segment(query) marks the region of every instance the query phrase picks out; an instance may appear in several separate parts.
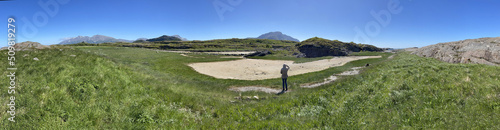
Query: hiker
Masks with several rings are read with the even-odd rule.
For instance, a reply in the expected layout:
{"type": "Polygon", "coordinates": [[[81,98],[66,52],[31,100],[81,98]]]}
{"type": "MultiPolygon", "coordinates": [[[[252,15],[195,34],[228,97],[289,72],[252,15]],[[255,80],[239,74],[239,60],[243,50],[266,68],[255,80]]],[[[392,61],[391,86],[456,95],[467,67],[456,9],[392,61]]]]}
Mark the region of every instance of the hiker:
{"type": "Polygon", "coordinates": [[[282,74],[283,89],[282,91],[284,92],[288,90],[287,83],[288,74],[287,74],[289,69],[291,68],[287,65],[285,64],[283,64],[283,68],[282,68],[280,73],[282,74]]]}

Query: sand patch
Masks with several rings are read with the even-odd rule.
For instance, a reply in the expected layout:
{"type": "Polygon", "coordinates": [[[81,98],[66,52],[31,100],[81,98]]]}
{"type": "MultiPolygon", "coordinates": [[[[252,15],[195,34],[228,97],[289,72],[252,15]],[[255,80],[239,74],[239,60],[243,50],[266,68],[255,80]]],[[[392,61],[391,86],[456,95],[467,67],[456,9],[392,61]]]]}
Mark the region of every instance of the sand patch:
{"type": "Polygon", "coordinates": [[[388,59],[392,59],[394,56],[394,54],[390,56],[389,55],[388,59]]]}
{"type": "Polygon", "coordinates": [[[350,69],[352,70],[342,72],[342,73],[335,75],[333,75],[325,79],[324,80],[323,82],[312,84],[305,84],[300,86],[300,87],[307,88],[313,88],[317,87],[333,82],[337,80],[339,78],[336,76],[343,76],[356,75],[360,73],[360,69],[364,67],[354,67],[352,68],[350,69]]]}
{"type": "Polygon", "coordinates": [[[203,58],[201,57],[196,57],[184,54],[179,54],[182,56],[194,58],[203,58]]]}
{"type": "Polygon", "coordinates": [[[312,84],[301,85],[300,87],[307,88],[312,88],[319,87],[319,86],[327,84],[332,82],[338,79],[338,77],[333,75],[329,77],[324,80],[323,82],[312,84]]]}
{"type": "MultiPolygon", "coordinates": [[[[352,70],[346,71],[345,71],[339,74],[335,74],[327,78],[325,78],[323,82],[315,83],[308,83],[300,85],[300,87],[305,88],[313,88],[321,86],[335,81],[339,79],[338,76],[342,76],[357,75],[363,67],[354,67],[350,69],[352,70]]],[[[228,89],[231,91],[239,92],[254,91],[260,91],[268,93],[275,93],[279,94],[284,93],[279,89],[274,89],[266,87],[252,86],[246,86],[244,87],[232,87],[228,89]]],[[[289,86],[289,90],[291,87],[292,86],[289,86]]]]}
{"type": "Polygon", "coordinates": [[[341,66],[351,61],[363,59],[374,58],[381,58],[381,56],[349,56],[345,57],[335,57],[331,59],[327,59],[304,63],[294,63],[293,61],[279,60],[246,59],[236,60],[231,61],[215,62],[197,63],[187,64],[199,73],[222,79],[228,79],[251,80],[257,80],[277,78],[281,78],[280,69],[284,63],[289,65],[291,69],[288,71],[289,76],[297,75],[306,73],[319,71],[327,69],[331,67],[341,66]]]}
{"type": "Polygon", "coordinates": [[[230,91],[242,92],[253,91],[260,91],[268,93],[277,93],[281,92],[281,89],[274,89],[265,87],[251,86],[248,86],[244,87],[237,87],[229,88],[230,91]]]}
{"type": "Polygon", "coordinates": [[[359,74],[361,68],[364,68],[362,67],[352,67],[354,68],[350,68],[353,70],[343,72],[337,75],[345,76],[348,75],[355,75],[359,74]]]}

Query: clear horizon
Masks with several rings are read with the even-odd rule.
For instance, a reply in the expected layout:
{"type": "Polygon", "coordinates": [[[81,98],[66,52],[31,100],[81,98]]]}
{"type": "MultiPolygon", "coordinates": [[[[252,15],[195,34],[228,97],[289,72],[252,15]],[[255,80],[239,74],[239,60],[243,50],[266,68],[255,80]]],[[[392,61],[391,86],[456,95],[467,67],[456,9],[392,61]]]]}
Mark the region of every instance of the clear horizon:
{"type": "MultiPolygon", "coordinates": [[[[69,37],[103,35],[120,39],[135,40],[139,38],[152,38],[164,35],[178,35],[189,40],[202,40],[255,37],[268,32],[278,31],[302,41],[313,37],[375,45],[379,47],[401,48],[412,47],[420,47],[443,42],[447,42],[486,37],[500,37],[500,14],[497,7],[500,1],[488,0],[466,0],[462,1],[444,0],[439,1],[425,0],[383,0],[379,1],[359,0],[346,1],[334,0],[290,0],[286,1],[282,0],[269,1],[261,0],[209,0],[163,1],[158,0],[146,1],[129,1],[107,0],[103,1],[91,0],[84,1],[68,0],[41,0],[28,2],[19,0],[0,1],[0,6],[3,10],[1,24],[7,25],[7,18],[16,17],[17,37],[17,42],[30,41],[39,42],[45,45],[56,44],[69,37]]],[[[1,31],[2,39],[7,40],[7,31],[1,31]]],[[[6,42],[1,46],[7,46],[6,42]]]]}

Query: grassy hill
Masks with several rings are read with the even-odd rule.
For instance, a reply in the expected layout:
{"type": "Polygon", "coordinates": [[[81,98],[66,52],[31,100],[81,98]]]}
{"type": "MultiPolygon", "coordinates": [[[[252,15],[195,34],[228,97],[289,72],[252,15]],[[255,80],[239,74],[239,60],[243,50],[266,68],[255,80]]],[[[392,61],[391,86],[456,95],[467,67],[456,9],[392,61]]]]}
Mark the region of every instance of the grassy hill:
{"type": "Polygon", "coordinates": [[[353,52],[369,51],[373,51],[377,52],[384,51],[380,48],[376,47],[372,45],[362,44],[357,44],[353,42],[348,43],[339,41],[337,40],[329,40],[321,38],[315,37],[314,37],[301,42],[295,45],[298,50],[306,55],[306,57],[312,57],[333,56],[346,56],[353,52]]]}
{"type": "MultiPolygon", "coordinates": [[[[313,128],[324,129],[332,128],[341,129],[399,129],[403,128],[500,129],[500,67],[475,64],[452,64],[438,61],[431,58],[424,58],[406,53],[399,53],[389,60],[390,53],[364,52],[353,55],[383,55],[383,58],[354,61],[342,66],[316,72],[289,77],[289,83],[293,91],[279,96],[260,92],[243,92],[242,96],[259,96],[262,100],[235,100],[241,94],[226,90],[232,86],[262,85],[280,89],[281,79],[250,81],[219,79],[199,74],[185,64],[197,62],[225,61],[234,59],[211,55],[196,55],[204,58],[187,58],[178,54],[165,52],[157,53],[153,50],[137,48],[110,47],[64,47],[61,49],[48,49],[32,51],[21,51],[16,53],[18,86],[16,96],[16,124],[7,121],[6,105],[0,105],[0,127],[10,129],[77,129],[81,128],[96,129],[155,129],[159,128],[200,129],[228,128],[233,129],[260,129],[264,128],[277,129],[309,129],[313,128]],[[344,77],[336,82],[312,89],[298,88],[297,84],[321,81],[332,74],[341,72],[356,66],[362,66],[367,63],[373,64],[359,75],[344,77]],[[41,59],[35,62],[34,57],[41,59]]],[[[7,86],[8,78],[1,78],[0,86],[7,86]]],[[[7,102],[7,94],[1,94],[0,99],[7,102]]],[[[7,61],[6,57],[0,57],[1,61],[7,61]]],[[[1,68],[7,68],[6,64],[0,64],[1,68]]],[[[278,59],[283,57],[273,57],[270,59],[278,59]]]]}

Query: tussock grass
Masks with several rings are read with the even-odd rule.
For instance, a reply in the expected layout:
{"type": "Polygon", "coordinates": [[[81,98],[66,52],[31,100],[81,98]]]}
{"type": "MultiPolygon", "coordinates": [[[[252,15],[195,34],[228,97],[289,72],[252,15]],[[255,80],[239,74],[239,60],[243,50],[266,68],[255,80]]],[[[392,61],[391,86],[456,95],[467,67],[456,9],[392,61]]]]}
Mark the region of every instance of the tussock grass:
{"type": "MultiPolygon", "coordinates": [[[[75,47],[75,49],[65,48],[61,51],[56,49],[17,52],[18,74],[18,85],[16,97],[17,111],[15,124],[8,122],[6,111],[0,112],[0,119],[1,128],[16,129],[107,129],[111,128],[126,129],[152,129],[165,128],[188,129],[211,129],[215,128],[242,129],[309,129],[313,128],[326,129],[359,129],[422,128],[499,129],[500,97],[499,66],[492,66],[473,64],[452,64],[399,52],[393,59],[387,59],[390,53],[359,53],[355,55],[383,55],[383,58],[361,60],[350,62],[343,66],[327,69],[322,71],[289,77],[289,83],[293,91],[279,96],[258,92],[245,92],[240,95],[265,97],[265,100],[239,100],[233,99],[241,93],[227,91],[227,87],[257,85],[281,88],[281,79],[250,81],[219,79],[197,73],[185,64],[197,62],[209,62],[233,60],[216,56],[207,56],[203,58],[188,58],[178,54],[137,48],[99,47],[75,47]],[[314,89],[304,89],[296,87],[301,83],[318,82],[329,76],[367,63],[373,64],[359,75],[353,76],[345,76],[334,82],[314,89]],[[40,61],[34,61],[32,57],[38,57],[40,61]],[[30,56],[22,57],[25,53],[30,56]]],[[[1,78],[0,85],[7,86],[7,78],[1,78]]],[[[0,98],[3,102],[7,101],[7,94],[2,94],[0,98]]],[[[6,110],[7,105],[1,105],[0,109],[6,110]]],[[[0,57],[0,60],[7,61],[6,57],[0,57]]],[[[4,63],[0,67],[7,68],[4,63]]]]}

